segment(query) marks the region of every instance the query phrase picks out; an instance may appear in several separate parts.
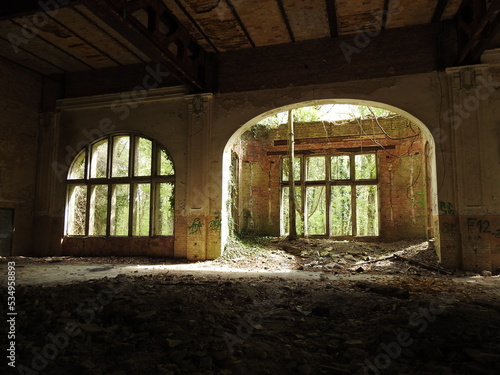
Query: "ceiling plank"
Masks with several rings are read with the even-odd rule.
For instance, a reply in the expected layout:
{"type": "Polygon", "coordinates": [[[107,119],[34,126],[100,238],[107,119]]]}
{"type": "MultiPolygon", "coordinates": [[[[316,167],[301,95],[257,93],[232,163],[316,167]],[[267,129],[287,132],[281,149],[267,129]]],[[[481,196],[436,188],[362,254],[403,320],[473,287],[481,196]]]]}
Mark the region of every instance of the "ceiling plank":
{"type": "MultiPolygon", "coordinates": [[[[330,35],[333,39],[339,36],[337,14],[335,0],[326,0],[326,3],[328,18],[330,30],[330,35]]],[[[280,2],[281,4],[281,0],[279,0],[280,2]]]]}
{"type": "Polygon", "coordinates": [[[326,5],[325,0],[292,1],[288,0],[283,2],[296,42],[307,40],[323,38],[330,38],[330,31],[326,5]]]}
{"type": "Polygon", "coordinates": [[[57,16],[57,20],[72,32],[76,34],[96,49],[119,65],[129,65],[141,63],[141,59],[115,39],[109,35],[106,31],[98,26],[84,15],[80,13],[74,7],[70,7],[61,10],[57,16]]]}
{"type": "Polygon", "coordinates": [[[124,37],[153,61],[165,63],[172,75],[195,90],[200,91],[210,90],[216,83],[209,80],[216,78],[210,71],[215,68],[212,57],[205,52],[161,0],[145,0],[126,2],[119,0],[87,0],[85,5],[106,23],[124,37]]]}
{"type": "MultiPolygon", "coordinates": [[[[50,16],[48,20],[42,27],[36,29],[38,37],[42,38],[46,41],[57,47],[93,69],[97,69],[116,66],[114,62],[105,56],[102,55],[99,51],[87,44],[77,35],[73,33],[50,16]]],[[[12,20],[21,26],[24,23],[22,19],[17,18],[12,20]]]]}
{"type": "Polygon", "coordinates": [[[500,0],[493,0],[487,8],[471,0],[464,0],[460,9],[467,7],[467,12],[463,12],[459,11],[458,26],[462,31],[462,35],[467,35],[467,40],[461,42],[463,46],[460,51],[458,61],[459,64],[468,63],[473,63],[477,62],[491,40],[500,29],[500,0]],[[467,13],[467,19],[460,18],[462,13],[467,13]]]}
{"type": "Polygon", "coordinates": [[[277,0],[260,0],[258,8],[255,3],[245,0],[232,1],[236,11],[251,37],[256,47],[267,46],[265,45],[276,44],[291,43],[291,38],[277,0]]]}
{"type": "Polygon", "coordinates": [[[434,14],[432,18],[432,23],[435,23],[440,22],[447,7],[449,3],[449,0],[439,0],[436,6],[434,14]]]}
{"type": "MultiPolygon", "coordinates": [[[[89,69],[89,66],[78,60],[42,38],[38,35],[34,35],[31,39],[24,39],[22,43],[9,46],[14,52],[18,49],[22,48],[26,51],[36,56],[41,56],[50,63],[62,70],[67,71],[79,71],[89,69]]],[[[20,36],[23,35],[22,30],[22,26],[10,20],[0,21],[0,36],[1,36],[8,40],[14,35],[20,36]]]]}
{"type": "MultiPolygon", "coordinates": [[[[230,8],[229,4],[224,0],[206,0],[202,1],[184,0],[179,0],[191,15],[210,38],[220,52],[230,50],[252,48],[249,40],[241,28],[230,8]]],[[[245,0],[238,0],[239,3],[247,1],[245,0]]],[[[170,0],[162,0],[168,3],[170,0]]],[[[196,35],[192,31],[192,35],[196,35]]]]}
{"type": "Polygon", "coordinates": [[[41,58],[34,54],[26,50],[20,45],[16,53],[12,48],[9,41],[1,37],[0,38],[0,56],[10,61],[27,68],[40,74],[46,75],[55,74],[60,74],[64,73],[64,71],[50,62],[41,58]]]}
{"type": "Polygon", "coordinates": [[[87,51],[86,57],[95,56],[98,60],[106,61],[106,65],[99,66],[99,68],[114,67],[122,64],[114,58],[110,53],[114,45],[109,45],[98,43],[91,43],[88,38],[95,40],[96,30],[92,30],[88,33],[88,26],[84,19],[79,18],[76,22],[69,17],[71,10],[61,9],[57,14],[57,16],[51,16],[52,20],[61,27],[61,30],[64,30],[71,34],[84,43],[81,47],[76,47],[82,51],[87,51]],[[95,53],[95,52],[96,52],[102,56],[99,59],[95,53]],[[106,51],[105,51],[99,46],[106,47],[106,51]],[[74,23],[74,28],[69,26],[74,23]],[[87,53],[93,53],[95,54],[90,55],[87,53]]]}
{"type": "Polygon", "coordinates": [[[0,20],[23,17],[36,14],[38,12],[44,13],[49,12],[55,13],[60,9],[71,4],[78,4],[82,2],[81,0],[59,0],[55,1],[25,0],[18,0],[14,1],[3,1],[0,10],[0,20]]]}
{"type": "Polygon", "coordinates": [[[94,24],[99,28],[103,30],[115,40],[122,45],[143,62],[150,62],[151,59],[130,42],[123,36],[114,29],[112,28],[87,8],[83,5],[76,5],[74,8],[75,10],[94,24]]]}
{"type": "Polygon", "coordinates": [[[205,32],[200,26],[199,24],[192,16],[187,10],[185,6],[178,0],[174,0],[176,4],[179,8],[189,20],[192,24],[198,31],[209,44],[213,49],[216,53],[219,53],[219,50],[213,42],[212,40],[205,32]]]}
{"type": "Polygon", "coordinates": [[[247,29],[242,21],[231,0],[226,0],[227,3],[232,13],[239,25],[241,29],[247,38],[250,44],[254,49],[256,46],[254,42],[247,29]]]}

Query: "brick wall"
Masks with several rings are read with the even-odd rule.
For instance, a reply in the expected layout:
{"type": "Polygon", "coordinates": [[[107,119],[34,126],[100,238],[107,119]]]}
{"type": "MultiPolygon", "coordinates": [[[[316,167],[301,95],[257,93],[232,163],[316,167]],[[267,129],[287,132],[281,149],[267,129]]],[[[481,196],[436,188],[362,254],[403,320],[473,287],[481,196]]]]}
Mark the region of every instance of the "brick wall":
{"type": "MultiPolygon", "coordinates": [[[[402,140],[391,140],[370,120],[366,120],[362,123],[363,129],[361,133],[359,123],[345,123],[341,125],[329,123],[295,123],[296,154],[306,151],[319,154],[347,148],[371,150],[375,148],[388,147],[376,151],[378,165],[380,221],[380,237],[384,240],[396,240],[408,238],[427,238],[428,208],[426,195],[425,141],[422,135],[402,140]]],[[[260,235],[279,235],[280,225],[280,161],[287,149],[287,145],[277,141],[287,140],[287,126],[283,125],[277,128],[255,127],[245,133],[233,149],[239,156],[240,163],[239,194],[239,216],[237,220],[241,231],[260,235]]],[[[403,138],[419,132],[419,128],[400,116],[381,120],[381,125],[392,138],[403,138]]]]}

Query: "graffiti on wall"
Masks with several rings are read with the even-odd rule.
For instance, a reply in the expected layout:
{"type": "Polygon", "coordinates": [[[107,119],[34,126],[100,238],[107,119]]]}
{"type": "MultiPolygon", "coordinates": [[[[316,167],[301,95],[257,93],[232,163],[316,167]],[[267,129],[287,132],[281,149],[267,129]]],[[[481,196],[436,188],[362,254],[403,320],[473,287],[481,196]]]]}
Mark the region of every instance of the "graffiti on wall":
{"type": "Polygon", "coordinates": [[[221,212],[219,211],[214,211],[213,214],[215,215],[214,219],[213,219],[209,222],[209,226],[210,230],[215,231],[219,231],[221,228],[221,223],[222,225],[221,218],[221,212]]]}
{"type": "Polygon", "coordinates": [[[188,227],[188,233],[191,235],[197,234],[201,234],[201,229],[203,225],[200,218],[198,217],[194,219],[192,224],[189,226],[188,227]]]}
{"type": "Polygon", "coordinates": [[[479,235],[490,235],[496,238],[500,238],[500,228],[494,228],[489,220],[485,220],[474,218],[468,218],[467,223],[468,233],[479,233],[479,235]]]}
{"type": "Polygon", "coordinates": [[[454,206],[451,202],[439,202],[439,209],[441,214],[444,215],[455,215],[455,211],[454,206]]]}

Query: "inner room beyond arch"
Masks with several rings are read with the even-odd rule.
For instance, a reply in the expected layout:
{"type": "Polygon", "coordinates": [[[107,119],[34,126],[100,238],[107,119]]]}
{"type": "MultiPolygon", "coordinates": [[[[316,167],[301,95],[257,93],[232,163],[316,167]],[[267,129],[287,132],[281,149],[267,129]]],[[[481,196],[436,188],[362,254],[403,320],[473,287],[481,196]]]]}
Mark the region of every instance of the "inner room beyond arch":
{"type": "MultiPolygon", "coordinates": [[[[394,241],[404,239],[434,240],[436,203],[432,172],[434,168],[433,141],[425,127],[389,110],[363,105],[348,104],[344,100],[334,104],[324,101],[313,106],[294,104],[295,177],[297,234],[303,237],[314,237],[370,241],[394,241]]],[[[231,208],[227,213],[232,232],[248,235],[279,236],[288,235],[289,221],[289,177],[288,173],[289,135],[286,111],[282,111],[256,120],[231,144],[226,147],[226,154],[231,154],[228,198],[231,208]]]]}

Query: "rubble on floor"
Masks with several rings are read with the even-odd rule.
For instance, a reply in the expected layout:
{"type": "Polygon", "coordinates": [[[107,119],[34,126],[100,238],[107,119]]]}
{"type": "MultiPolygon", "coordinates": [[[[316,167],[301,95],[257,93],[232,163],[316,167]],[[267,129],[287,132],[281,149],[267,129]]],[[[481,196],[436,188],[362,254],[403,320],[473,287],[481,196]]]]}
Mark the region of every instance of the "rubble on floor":
{"type": "Polygon", "coordinates": [[[252,268],[259,267],[270,270],[288,268],[310,271],[331,272],[338,274],[346,274],[356,272],[365,272],[391,274],[421,274],[425,275],[446,274],[451,274],[452,270],[443,269],[440,265],[431,241],[414,240],[410,241],[400,241],[391,243],[342,241],[326,239],[300,239],[293,241],[268,237],[245,237],[230,241],[223,256],[215,261],[224,264],[229,264],[233,267],[252,268]]]}
{"type": "MultiPolygon", "coordinates": [[[[17,324],[16,341],[18,374],[143,375],[285,375],[350,374],[491,375],[500,373],[500,296],[497,276],[487,277],[492,283],[476,284],[473,278],[457,281],[441,268],[433,251],[426,242],[402,242],[394,244],[376,244],[310,239],[289,242],[274,238],[232,240],[222,258],[201,264],[214,264],[228,269],[305,270],[318,271],[319,277],[307,279],[268,276],[237,278],[199,274],[177,275],[167,272],[148,275],[121,275],[61,285],[21,285],[16,290],[17,324]],[[361,273],[365,277],[361,280],[350,275],[361,273]]],[[[105,275],[117,264],[173,264],[181,262],[164,258],[84,258],[91,266],[88,272],[105,275]]],[[[82,262],[82,258],[63,257],[41,258],[15,258],[19,268],[41,262],[68,264],[82,262]]],[[[3,287],[0,295],[4,302],[8,298],[3,287]]],[[[465,275],[456,271],[453,277],[465,275]]]]}
{"type": "Polygon", "coordinates": [[[27,286],[18,289],[18,327],[17,342],[18,364],[44,374],[65,375],[70,373],[100,375],[167,374],[171,375],[330,374],[498,374],[500,370],[500,301],[497,288],[457,283],[450,280],[417,276],[396,278],[386,283],[374,282],[363,285],[351,280],[319,281],[288,280],[284,278],[231,280],[191,276],[154,275],[134,277],[126,276],[74,284],[39,288],[27,286]],[[394,295],[391,291],[404,290],[407,296],[394,295]]]}

